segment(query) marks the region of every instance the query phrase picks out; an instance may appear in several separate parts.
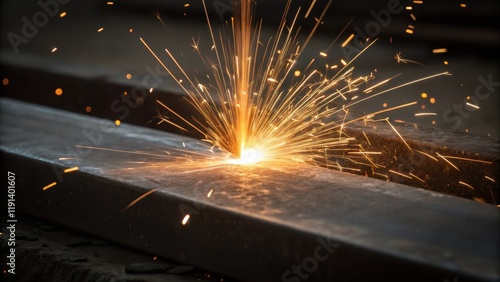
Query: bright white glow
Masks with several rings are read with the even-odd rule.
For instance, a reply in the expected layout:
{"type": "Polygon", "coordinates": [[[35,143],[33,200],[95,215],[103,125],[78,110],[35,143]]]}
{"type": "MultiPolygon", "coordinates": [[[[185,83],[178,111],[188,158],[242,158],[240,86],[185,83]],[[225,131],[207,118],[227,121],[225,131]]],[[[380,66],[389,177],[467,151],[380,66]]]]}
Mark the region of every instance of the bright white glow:
{"type": "Polygon", "coordinates": [[[229,163],[233,164],[237,164],[244,165],[254,164],[262,160],[263,158],[263,154],[257,150],[252,148],[249,149],[243,149],[241,155],[242,156],[238,159],[231,159],[230,158],[229,163]]]}
{"type": "Polygon", "coordinates": [[[190,217],[190,215],[188,214],[186,215],[185,216],[182,221],[182,225],[186,225],[190,217]]]}

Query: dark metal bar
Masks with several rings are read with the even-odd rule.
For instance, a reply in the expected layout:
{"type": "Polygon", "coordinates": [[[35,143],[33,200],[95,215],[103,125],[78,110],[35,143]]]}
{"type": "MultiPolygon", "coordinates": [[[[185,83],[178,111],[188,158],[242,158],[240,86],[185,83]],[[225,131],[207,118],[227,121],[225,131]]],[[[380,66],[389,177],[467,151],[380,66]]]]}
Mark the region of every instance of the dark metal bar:
{"type": "Polygon", "coordinates": [[[196,147],[197,140],[129,125],[110,127],[107,121],[6,99],[1,99],[1,150],[3,166],[16,173],[18,184],[16,199],[19,210],[113,241],[238,279],[258,281],[332,281],[440,281],[457,279],[461,281],[499,281],[499,211],[496,207],[402,185],[308,166],[294,165],[284,168],[232,166],[180,173],[158,167],[159,162],[170,163],[173,159],[75,148],[77,144],[133,151],[152,151],[179,146],[196,147]],[[130,202],[151,189],[159,189],[127,210],[123,210],[130,202]],[[59,169],[79,166],[79,171],[61,174],[59,169]],[[41,188],[55,181],[57,185],[45,191],[41,188]],[[185,226],[181,222],[187,213],[192,215],[185,226]],[[213,192],[209,199],[206,193],[212,188],[213,192]],[[61,157],[75,157],[69,160],[60,160],[61,157]],[[139,167],[137,162],[148,162],[139,167]]]}
{"type": "MultiPolygon", "coordinates": [[[[497,205],[500,204],[500,188],[498,182],[489,181],[485,176],[497,179],[500,168],[500,144],[497,139],[447,131],[438,128],[414,124],[397,123],[393,121],[394,125],[414,151],[410,151],[387,123],[376,123],[376,130],[371,123],[366,125],[361,122],[350,124],[343,129],[368,151],[381,151],[382,155],[373,155],[373,161],[386,167],[377,171],[383,174],[391,181],[497,205]],[[486,161],[490,164],[466,161],[452,161],[459,166],[460,170],[454,169],[443,160],[438,163],[415,150],[425,152],[436,157],[436,151],[440,154],[486,161]],[[387,171],[390,170],[405,174],[416,173],[424,182],[416,178],[409,179],[387,171]],[[459,181],[474,185],[474,189],[461,185],[459,181]]],[[[121,96],[123,92],[131,93],[136,90],[148,93],[140,81],[136,81],[138,87],[107,77],[93,76],[99,70],[85,71],[81,74],[68,74],[69,70],[78,69],[78,65],[68,65],[62,70],[52,73],[45,66],[51,64],[37,56],[28,56],[14,60],[4,56],[2,63],[5,67],[5,76],[10,79],[9,85],[2,88],[5,96],[23,100],[29,102],[63,109],[84,114],[86,105],[92,105],[92,112],[86,114],[113,120],[125,117],[124,122],[199,138],[203,137],[196,131],[186,132],[165,123],[159,126],[155,122],[156,99],[166,103],[170,107],[176,110],[180,115],[198,120],[205,120],[196,111],[182,94],[176,92],[172,82],[165,79],[163,86],[152,94],[145,94],[143,99],[136,99],[129,96],[121,96]],[[64,89],[65,94],[61,96],[54,95],[55,84],[64,89]],[[30,95],[35,91],[42,93],[50,93],[53,95],[30,95]]],[[[360,169],[360,174],[387,180],[382,175],[373,173],[371,167],[357,165],[342,158],[343,166],[360,169]]],[[[49,61],[63,68],[63,61],[49,61]]]]}

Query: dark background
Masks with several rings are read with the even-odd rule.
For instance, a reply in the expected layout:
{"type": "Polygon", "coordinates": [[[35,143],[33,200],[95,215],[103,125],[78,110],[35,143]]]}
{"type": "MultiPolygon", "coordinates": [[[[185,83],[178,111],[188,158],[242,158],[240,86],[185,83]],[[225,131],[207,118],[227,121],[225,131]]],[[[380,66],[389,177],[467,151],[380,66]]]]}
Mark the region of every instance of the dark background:
{"type": "MultiPolygon", "coordinates": [[[[163,49],[168,48],[179,60],[187,72],[197,77],[203,77],[209,73],[192,51],[192,39],[198,40],[206,50],[211,46],[201,1],[121,0],[109,5],[104,1],[70,1],[58,5],[58,14],[48,20],[27,43],[20,44],[16,53],[7,35],[14,33],[22,36],[23,17],[31,21],[34,15],[42,10],[37,1],[3,0],[1,6],[1,53],[0,58],[2,78],[9,78],[9,85],[2,85],[2,95],[86,114],[142,125],[146,125],[157,116],[155,98],[182,109],[186,106],[177,94],[183,93],[170,77],[163,76],[160,84],[145,101],[133,101],[138,107],[131,108],[128,115],[112,110],[111,106],[116,99],[122,99],[122,93],[141,86],[148,67],[155,68],[158,63],[140,42],[138,37],[143,37],[166,60],[163,49]],[[60,86],[64,91],[62,96],[55,95],[53,91],[60,86]],[[127,73],[133,74],[131,80],[125,77],[127,73]],[[65,17],[58,16],[62,12],[68,13],[65,17]],[[89,106],[93,109],[89,113],[85,109],[89,106]],[[51,52],[56,46],[58,51],[51,52]]],[[[467,96],[473,96],[480,76],[500,81],[497,58],[500,36],[496,23],[499,15],[499,2],[486,1],[425,1],[421,4],[414,4],[410,1],[399,1],[403,7],[410,6],[413,8],[391,16],[391,21],[376,34],[377,43],[355,62],[356,70],[360,75],[376,71],[378,81],[401,73],[388,87],[444,71],[449,71],[454,75],[434,79],[391,92],[355,106],[352,110],[364,114],[382,109],[385,102],[390,107],[417,100],[418,106],[388,113],[390,119],[437,126],[443,129],[499,138],[498,119],[498,89],[485,101],[480,100],[480,111],[464,107],[465,116],[453,111],[455,105],[463,104],[467,96]],[[403,58],[422,63],[398,63],[394,57],[400,51],[403,58]],[[436,112],[436,117],[414,117],[415,112],[436,112]],[[447,48],[448,52],[443,54],[433,54],[432,49],[447,48]],[[414,34],[405,33],[409,24],[414,26],[414,34]],[[460,118],[460,126],[454,121],[450,121],[450,117],[460,118]],[[427,100],[420,97],[422,92],[429,94],[427,100]],[[436,99],[436,104],[429,103],[431,97],[436,99]],[[445,113],[451,111],[446,120],[445,113]]],[[[367,23],[375,21],[372,13],[386,9],[388,1],[333,1],[297,69],[304,68],[312,57],[318,58],[315,66],[321,70],[326,63],[338,64],[343,55],[340,45],[356,28],[364,29],[367,23]],[[319,57],[319,52],[326,50],[338,36],[326,59],[319,57]]],[[[286,1],[257,1],[255,18],[263,20],[263,37],[274,35],[286,1]]],[[[230,9],[220,15],[214,7],[226,7],[228,0],[206,0],[213,26],[218,27],[231,17],[230,9]]],[[[299,21],[304,35],[312,28],[326,4],[325,0],[316,2],[310,17],[299,21]]],[[[289,19],[300,5],[305,13],[312,1],[292,1],[289,19]]]]}

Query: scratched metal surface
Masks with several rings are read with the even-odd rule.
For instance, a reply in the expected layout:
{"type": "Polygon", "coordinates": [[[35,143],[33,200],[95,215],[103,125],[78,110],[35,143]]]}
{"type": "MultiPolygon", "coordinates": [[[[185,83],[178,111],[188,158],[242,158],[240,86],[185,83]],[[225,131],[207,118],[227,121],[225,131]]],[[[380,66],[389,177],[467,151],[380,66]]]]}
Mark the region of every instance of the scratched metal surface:
{"type": "Polygon", "coordinates": [[[4,165],[15,171],[19,181],[18,207],[26,212],[112,240],[243,280],[276,281],[294,264],[299,264],[310,255],[318,244],[317,237],[329,238],[340,245],[327,261],[319,263],[316,271],[309,273],[311,280],[336,279],[340,281],[363,279],[386,281],[432,279],[439,281],[459,276],[459,281],[495,281],[499,279],[499,210],[495,207],[393,183],[297,164],[284,167],[241,166],[227,165],[211,169],[172,167],[174,149],[192,148],[196,152],[205,152],[196,140],[140,127],[123,124],[118,128],[111,122],[6,99],[1,99],[1,148],[4,165]],[[151,156],[76,148],[75,145],[91,145],[120,150],[153,152],[159,156],[151,156]],[[151,188],[159,190],[125,211],[121,211],[127,204],[151,188]],[[80,171],[63,175],[58,179],[54,167],[68,168],[79,165],[80,171]],[[42,192],[42,186],[57,180],[59,185],[42,192]],[[188,224],[182,226],[181,221],[186,213],[192,214],[188,224]],[[71,160],[61,161],[59,157],[77,157],[71,160]],[[209,199],[206,194],[213,189],[209,199]]]}

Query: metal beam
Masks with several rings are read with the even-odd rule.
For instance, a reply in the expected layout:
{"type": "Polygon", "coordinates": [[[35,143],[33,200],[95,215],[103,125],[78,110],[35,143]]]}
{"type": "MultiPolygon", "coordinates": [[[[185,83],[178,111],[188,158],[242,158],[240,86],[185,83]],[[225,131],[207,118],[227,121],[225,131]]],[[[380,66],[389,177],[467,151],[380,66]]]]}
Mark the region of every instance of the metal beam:
{"type": "MultiPolygon", "coordinates": [[[[494,182],[484,176],[499,180],[498,173],[500,169],[500,144],[497,139],[470,135],[417,124],[392,121],[396,129],[414,151],[409,150],[392,128],[385,122],[371,123],[365,124],[361,121],[357,123],[350,123],[343,131],[354,138],[367,151],[383,152],[371,157],[374,163],[382,165],[375,170],[365,165],[358,165],[345,159],[331,159],[330,164],[338,161],[344,166],[359,170],[359,174],[457,196],[494,204],[500,204],[500,188],[498,182],[494,182]],[[490,163],[457,160],[452,160],[460,169],[454,168],[441,158],[436,163],[437,153],[446,156],[451,156],[486,161],[490,163]],[[405,177],[389,171],[405,174],[414,173],[418,177],[405,177]],[[434,160],[426,156],[418,151],[434,156],[434,160]],[[472,184],[474,189],[460,183],[472,184]]],[[[25,56],[13,58],[1,54],[0,59],[6,70],[5,76],[10,79],[9,84],[1,88],[3,95],[24,101],[107,119],[120,119],[124,122],[180,134],[184,134],[200,139],[204,137],[194,130],[187,132],[166,123],[159,126],[155,123],[154,109],[159,108],[156,99],[164,102],[182,116],[198,120],[204,120],[183,95],[176,92],[174,86],[169,83],[162,89],[158,89],[144,99],[138,99],[117,95],[124,92],[132,93],[136,90],[146,91],[145,89],[133,87],[121,81],[117,81],[94,74],[99,73],[99,69],[86,70],[77,65],[66,65],[60,61],[47,61],[37,56],[25,56]],[[53,93],[55,84],[62,87],[67,95],[32,95],[33,91],[40,93],[53,93]],[[45,66],[56,65],[62,69],[54,73],[45,66]],[[92,105],[91,113],[85,112],[86,105],[92,105]]],[[[348,120],[359,118],[359,114],[352,113],[348,120]]],[[[175,122],[175,116],[170,116],[175,122]]]]}
{"type": "Polygon", "coordinates": [[[500,212],[496,207],[399,184],[298,164],[275,168],[228,165],[208,170],[194,170],[183,173],[167,168],[175,159],[164,156],[149,156],[75,148],[77,144],[132,151],[156,152],[174,147],[197,147],[197,140],[126,124],[113,128],[108,121],[6,99],[0,101],[1,117],[0,136],[3,167],[15,173],[17,181],[16,200],[18,210],[76,229],[168,258],[238,279],[256,281],[362,281],[446,281],[498,281],[500,260],[499,227],[500,212]],[[127,209],[123,209],[135,199],[153,189],[159,189],[127,209]],[[79,166],[76,172],[61,173],[61,169],[79,166]],[[44,191],[43,186],[56,181],[53,187],[44,191]],[[181,224],[186,214],[191,214],[186,225],[181,224]],[[207,192],[213,189],[213,193],[207,198],[207,192]]]}

